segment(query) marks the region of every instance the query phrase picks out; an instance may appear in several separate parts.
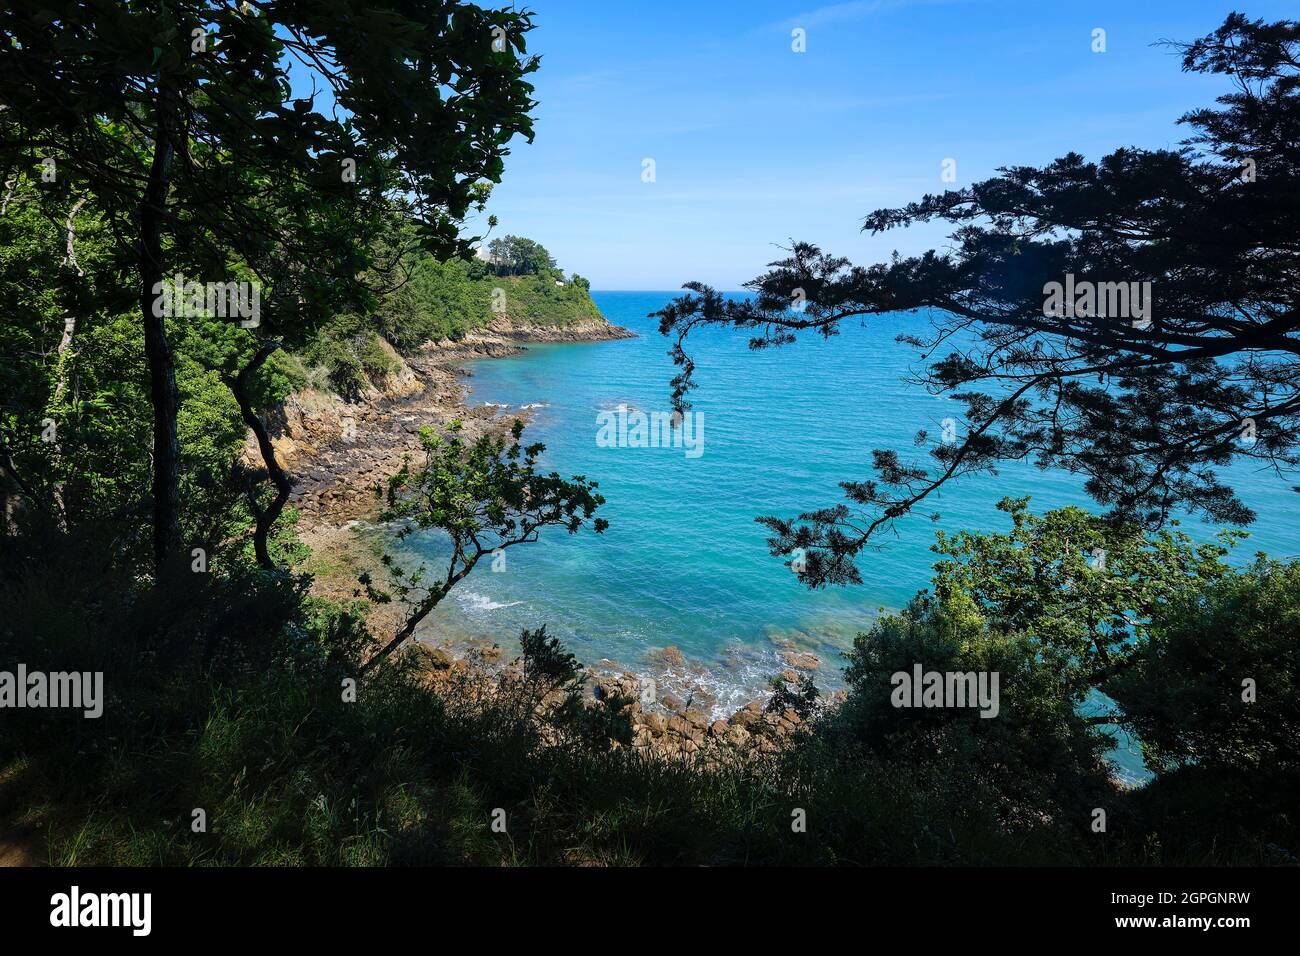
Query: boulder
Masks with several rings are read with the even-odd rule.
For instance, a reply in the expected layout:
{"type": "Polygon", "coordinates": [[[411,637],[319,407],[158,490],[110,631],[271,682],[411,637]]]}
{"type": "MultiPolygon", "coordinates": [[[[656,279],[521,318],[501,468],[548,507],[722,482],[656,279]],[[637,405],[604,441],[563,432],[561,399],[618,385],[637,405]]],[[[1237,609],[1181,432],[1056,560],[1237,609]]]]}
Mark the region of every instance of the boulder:
{"type": "Polygon", "coordinates": [[[429,647],[425,645],[417,645],[420,662],[431,669],[440,670],[449,670],[455,661],[454,657],[448,649],[437,647],[429,647]]]}
{"type": "Polygon", "coordinates": [[[730,722],[732,726],[741,727],[747,727],[757,719],[756,715],[748,711],[743,709],[730,717],[730,722]]]}
{"type": "Polygon", "coordinates": [[[676,646],[670,645],[661,649],[651,651],[647,656],[651,661],[669,667],[681,667],[685,665],[685,657],[676,646]]]}
{"type": "Polygon", "coordinates": [[[801,670],[815,670],[819,668],[821,663],[820,659],[815,653],[790,650],[781,653],[782,658],[790,667],[801,670]]]}

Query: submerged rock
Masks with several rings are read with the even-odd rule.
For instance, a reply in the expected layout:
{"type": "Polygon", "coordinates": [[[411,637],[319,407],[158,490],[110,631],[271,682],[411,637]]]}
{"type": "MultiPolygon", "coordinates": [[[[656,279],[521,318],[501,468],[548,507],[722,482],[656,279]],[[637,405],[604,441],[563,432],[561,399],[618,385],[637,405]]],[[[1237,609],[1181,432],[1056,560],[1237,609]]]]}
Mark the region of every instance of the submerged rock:
{"type": "Polygon", "coordinates": [[[669,667],[685,667],[685,657],[675,645],[670,645],[663,648],[650,651],[646,656],[650,662],[669,667]]]}
{"type": "Polygon", "coordinates": [[[782,660],[792,668],[803,670],[816,670],[821,666],[821,660],[817,655],[810,652],[788,650],[781,653],[782,660]]]}

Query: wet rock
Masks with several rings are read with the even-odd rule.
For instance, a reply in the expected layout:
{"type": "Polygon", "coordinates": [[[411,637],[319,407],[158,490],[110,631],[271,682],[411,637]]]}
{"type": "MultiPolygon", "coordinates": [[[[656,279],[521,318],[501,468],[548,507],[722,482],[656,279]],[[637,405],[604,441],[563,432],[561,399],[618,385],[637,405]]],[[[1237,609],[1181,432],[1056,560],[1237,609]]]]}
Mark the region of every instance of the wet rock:
{"type": "Polygon", "coordinates": [[[437,670],[449,670],[455,662],[455,657],[451,652],[444,648],[417,644],[415,652],[421,664],[426,667],[437,670]]]}
{"type": "Polygon", "coordinates": [[[596,680],[596,698],[600,700],[609,700],[617,698],[627,699],[639,707],[639,701],[641,694],[641,682],[638,676],[628,673],[617,675],[601,675],[596,680]]]}
{"type": "Polygon", "coordinates": [[[710,709],[716,705],[716,697],[709,689],[690,681],[686,686],[689,693],[688,708],[710,709]]]}
{"type": "Polygon", "coordinates": [[[651,662],[670,667],[685,667],[685,657],[676,646],[670,645],[650,652],[646,656],[651,662]]]}
{"type": "Polygon", "coordinates": [[[781,654],[782,659],[792,668],[800,670],[816,670],[821,666],[821,660],[817,655],[810,652],[787,650],[781,654]]]}
{"type": "Polygon", "coordinates": [[[544,708],[553,708],[558,707],[563,704],[567,696],[563,689],[556,688],[547,693],[542,699],[541,703],[544,708]]]}

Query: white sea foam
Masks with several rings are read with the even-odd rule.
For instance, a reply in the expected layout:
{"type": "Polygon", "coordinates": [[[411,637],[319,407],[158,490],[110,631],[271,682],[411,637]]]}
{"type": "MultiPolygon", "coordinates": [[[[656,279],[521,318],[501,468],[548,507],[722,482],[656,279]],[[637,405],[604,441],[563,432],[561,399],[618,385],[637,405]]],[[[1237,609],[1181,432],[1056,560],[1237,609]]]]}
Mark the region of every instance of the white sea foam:
{"type": "Polygon", "coordinates": [[[504,602],[497,602],[484,595],[470,591],[459,593],[458,598],[459,603],[469,611],[493,611],[520,605],[522,601],[504,602]]]}

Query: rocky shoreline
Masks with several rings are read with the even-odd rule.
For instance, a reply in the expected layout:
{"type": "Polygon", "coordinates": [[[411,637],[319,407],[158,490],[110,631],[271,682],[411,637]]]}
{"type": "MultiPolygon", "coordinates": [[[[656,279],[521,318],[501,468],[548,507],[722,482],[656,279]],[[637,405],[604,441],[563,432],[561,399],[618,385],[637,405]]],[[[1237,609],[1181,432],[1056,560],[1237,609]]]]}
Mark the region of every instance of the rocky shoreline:
{"type": "MultiPolygon", "coordinates": [[[[313,591],[324,598],[347,599],[357,595],[356,574],[365,570],[383,580],[377,552],[361,543],[354,529],[379,511],[378,492],[401,466],[404,456],[419,451],[418,429],[461,419],[470,438],[531,414],[524,408],[503,416],[496,407],[467,405],[464,361],[520,354],[529,344],[596,342],[635,337],[627,330],[600,321],[559,328],[520,327],[503,321],[457,341],[426,345],[418,356],[392,356],[397,371],[353,404],[330,392],[311,390],[293,394],[269,424],[278,457],[295,482],[289,504],[299,512],[297,532],[312,552],[313,591]]],[[[670,757],[714,752],[770,754],[803,723],[795,710],[771,711],[766,705],[771,693],[756,697],[730,715],[720,717],[701,664],[687,661],[674,646],[651,651],[661,671],[680,675],[671,684],[605,659],[587,667],[587,698],[593,704],[616,696],[629,697],[635,748],[670,757]]],[[[474,645],[455,650],[448,641],[437,647],[416,637],[423,669],[437,683],[454,682],[492,688],[518,670],[518,661],[501,665],[502,651],[495,645],[474,645]]],[[[773,674],[790,684],[821,667],[817,655],[780,644],[773,674]]],[[[389,604],[375,607],[369,622],[376,635],[391,633],[400,623],[401,609],[389,604]]],[[[254,447],[245,451],[253,462],[254,447]]]]}
{"type": "MultiPolygon", "coordinates": [[[[655,757],[717,763],[761,758],[777,753],[807,725],[807,719],[791,707],[774,708],[770,695],[757,697],[726,718],[710,718],[705,711],[674,699],[670,695],[654,696],[654,682],[639,674],[601,669],[612,662],[602,661],[596,668],[585,668],[582,692],[583,705],[594,707],[617,701],[625,702],[632,730],[631,749],[655,757]]],[[[498,646],[476,648],[459,657],[448,648],[417,644],[412,653],[426,684],[439,693],[452,693],[471,702],[488,699],[523,682],[523,664],[520,658],[501,665],[502,653],[498,646]]],[[[563,691],[557,690],[535,702],[539,717],[563,702],[563,691]]],[[[820,710],[839,704],[843,693],[821,701],[820,710]]],[[[671,647],[663,650],[680,658],[680,652],[671,647]]],[[[781,677],[792,683],[796,676],[791,672],[781,677]]]]}
{"type": "MultiPolygon", "coordinates": [[[[388,350],[397,370],[355,402],[348,402],[333,393],[315,389],[293,393],[267,424],[279,461],[295,481],[289,504],[299,512],[299,533],[314,534],[323,527],[371,516],[376,507],[375,494],[400,467],[404,456],[419,450],[418,431],[424,425],[439,427],[457,418],[464,421],[470,438],[489,430],[499,422],[495,408],[467,406],[465,379],[470,373],[459,366],[466,361],[520,354],[529,344],[598,342],[636,337],[633,332],[604,322],[586,322],[560,327],[540,327],[500,321],[459,341],[427,344],[418,356],[402,357],[388,350]]],[[[244,460],[256,466],[260,459],[250,436],[244,460]]],[[[527,417],[526,409],[512,414],[511,418],[527,417]]]]}

